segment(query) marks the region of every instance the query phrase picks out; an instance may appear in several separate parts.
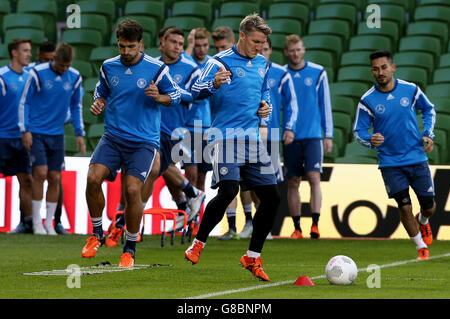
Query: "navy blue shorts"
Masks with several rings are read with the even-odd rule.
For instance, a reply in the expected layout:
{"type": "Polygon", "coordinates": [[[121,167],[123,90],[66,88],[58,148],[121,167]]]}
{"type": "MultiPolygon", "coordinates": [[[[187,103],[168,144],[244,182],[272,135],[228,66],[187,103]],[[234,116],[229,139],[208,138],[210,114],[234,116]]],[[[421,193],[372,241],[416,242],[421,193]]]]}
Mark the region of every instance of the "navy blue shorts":
{"type": "Polygon", "coordinates": [[[61,171],[64,160],[65,153],[64,144],[64,135],[49,135],[34,133],[32,133],[31,161],[33,167],[38,166],[47,166],[49,171],[61,171]]]}
{"type": "Polygon", "coordinates": [[[117,136],[105,133],[100,140],[91,158],[90,164],[101,164],[109,168],[111,174],[105,179],[109,181],[114,181],[119,170],[123,168],[126,174],[134,176],[145,182],[151,170],[157,150],[156,146],[150,143],[136,142],[126,140],[117,136]]]}
{"type": "Polygon", "coordinates": [[[418,197],[419,196],[434,196],[434,186],[429,167],[427,162],[424,162],[412,165],[396,167],[384,167],[380,168],[381,172],[389,198],[393,198],[395,194],[403,190],[408,189],[410,185],[418,197]]]}
{"type": "Polygon", "coordinates": [[[301,140],[294,140],[290,145],[283,145],[284,164],[286,168],[286,178],[305,176],[307,172],[312,171],[322,172],[323,152],[323,144],[322,139],[303,139],[301,140]]]}
{"type": "Polygon", "coordinates": [[[222,180],[230,180],[239,181],[242,191],[250,190],[257,186],[272,185],[277,184],[275,172],[265,146],[261,143],[247,143],[232,141],[217,141],[210,144],[213,149],[213,174],[211,188],[217,188],[222,180]]]}
{"type": "Polygon", "coordinates": [[[24,173],[31,174],[31,164],[30,155],[23,145],[21,138],[0,138],[0,172],[5,176],[13,176],[19,173],[24,173]]]}
{"type": "Polygon", "coordinates": [[[199,172],[207,172],[212,170],[212,154],[208,151],[213,149],[207,147],[208,143],[207,136],[200,132],[195,132],[189,131],[189,134],[185,134],[185,138],[183,142],[190,151],[190,161],[182,161],[182,167],[193,166],[197,166],[199,172]]]}

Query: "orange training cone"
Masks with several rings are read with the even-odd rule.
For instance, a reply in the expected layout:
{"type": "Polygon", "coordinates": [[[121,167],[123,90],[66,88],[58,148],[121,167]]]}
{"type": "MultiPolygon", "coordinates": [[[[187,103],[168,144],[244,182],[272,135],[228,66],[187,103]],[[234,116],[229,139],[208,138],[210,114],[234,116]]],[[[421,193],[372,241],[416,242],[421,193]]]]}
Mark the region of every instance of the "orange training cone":
{"type": "Polygon", "coordinates": [[[301,286],[314,286],[314,284],[311,279],[307,276],[301,276],[295,281],[294,285],[301,286]]]}

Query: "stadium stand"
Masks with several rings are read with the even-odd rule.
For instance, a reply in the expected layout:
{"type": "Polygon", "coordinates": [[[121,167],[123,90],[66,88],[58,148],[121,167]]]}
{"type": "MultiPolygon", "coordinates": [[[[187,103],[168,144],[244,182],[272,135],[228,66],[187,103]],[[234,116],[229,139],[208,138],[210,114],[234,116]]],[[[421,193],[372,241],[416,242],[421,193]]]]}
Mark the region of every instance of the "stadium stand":
{"type": "MultiPolygon", "coordinates": [[[[58,43],[64,41],[73,45],[77,54],[73,66],[82,73],[85,92],[83,100],[83,111],[88,140],[88,152],[95,147],[103,117],[93,117],[89,112],[101,62],[118,54],[114,28],[122,19],[129,18],[139,21],[144,29],[143,39],[145,52],[152,56],[159,56],[157,33],[162,27],[172,25],[178,26],[186,32],[185,38],[193,27],[205,27],[212,31],[219,26],[225,25],[232,28],[237,39],[241,20],[248,13],[259,12],[274,31],[271,37],[273,45],[272,61],[284,65],[287,61],[284,55],[284,39],[286,35],[294,33],[301,36],[306,47],[305,59],[324,66],[329,78],[335,126],[334,151],[325,157],[326,161],[340,163],[376,163],[376,159],[365,154],[347,154],[346,147],[352,140],[351,130],[356,108],[360,98],[373,84],[368,55],[376,49],[388,49],[393,52],[396,69],[395,76],[419,85],[436,107],[435,151],[430,154],[430,162],[436,164],[450,163],[450,45],[448,38],[450,23],[450,4],[448,0],[210,0],[92,0],[76,1],[81,9],[81,29],[59,29],[66,17],[65,7],[75,1],[65,0],[0,0],[0,66],[9,62],[7,44],[12,38],[27,37],[32,39],[34,56],[43,40],[52,40],[58,43]],[[371,4],[378,4],[381,9],[381,28],[371,28],[365,23],[370,14],[365,8],[371,4]]],[[[77,154],[71,137],[67,139],[67,154],[77,154]]],[[[211,41],[210,54],[216,54],[211,41]]]]}

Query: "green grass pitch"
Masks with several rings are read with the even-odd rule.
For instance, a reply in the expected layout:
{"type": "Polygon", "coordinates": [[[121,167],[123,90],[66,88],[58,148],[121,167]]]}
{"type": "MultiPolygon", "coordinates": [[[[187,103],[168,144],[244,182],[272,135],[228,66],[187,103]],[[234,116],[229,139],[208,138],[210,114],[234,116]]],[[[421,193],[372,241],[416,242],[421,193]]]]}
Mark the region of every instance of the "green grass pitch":
{"type": "Polygon", "coordinates": [[[270,283],[261,283],[239,265],[239,258],[247,251],[249,240],[245,239],[224,242],[210,238],[198,264],[193,265],[185,260],[183,254],[189,243],[181,244],[179,235],[172,247],[167,239],[165,247],[160,247],[160,236],[145,236],[143,243],[138,243],[135,263],[139,265],[160,264],[163,266],[137,270],[84,275],[80,277],[80,288],[68,288],[68,276],[22,275],[26,273],[65,269],[72,264],[86,267],[109,261],[114,267],[118,263],[122,249],[120,244],[115,248],[101,247],[95,258],[85,259],[81,258],[81,250],[87,236],[74,235],[62,236],[43,236],[1,233],[0,238],[0,250],[2,254],[0,261],[0,299],[87,299],[91,298],[102,299],[169,299],[205,296],[222,299],[379,299],[450,299],[450,241],[435,241],[431,247],[431,256],[448,255],[426,261],[414,262],[416,251],[413,243],[407,240],[332,240],[328,239],[310,240],[275,239],[266,241],[262,256],[265,270],[271,279],[270,283]],[[384,265],[405,261],[406,263],[381,269],[380,288],[368,288],[366,283],[370,272],[360,271],[355,282],[349,286],[333,286],[323,277],[326,264],[331,257],[340,254],[350,256],[361,270],[371,264],[384,265]],[[302,274],[313,278],[314,286],[296,286],[292,283],[302,274]],[[239,292],[238,290],[248,287],[252,289],[239,292]],[[266,285],[262,290],[253,288],[266,285]]]}

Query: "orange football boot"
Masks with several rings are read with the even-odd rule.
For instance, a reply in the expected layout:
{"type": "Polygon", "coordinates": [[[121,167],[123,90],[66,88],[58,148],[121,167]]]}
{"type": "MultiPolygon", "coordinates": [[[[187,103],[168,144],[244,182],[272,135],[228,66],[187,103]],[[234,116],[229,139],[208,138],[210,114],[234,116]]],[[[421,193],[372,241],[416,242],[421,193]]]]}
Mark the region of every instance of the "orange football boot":
{"type": "Polygon", "coordinates": [[[194,242],[185,252],[185,258],[193,264],[194,264],[198,263],[199,259],[199,256],[204,248],[202,242],[196,241],[198,242],[194,242]]]}
{"type": "Polygon", "coordinates": [[[428,260],[429,258],[429,249],[427,248],[421,248],[420,250],[419,248],[418,255],[417,259],[420,260],[428,260]]]}
{"type": "Polygon", "coordinates": [[[293,239],[301,239],[303,238],[302,233],[300,230],[296,230],[291,234],[290,238],[293,239]]]}
{"type": "Polygon", "coordinates": [[[118,243],[118,242],[122,235],[124,230],[122,226],[122,228],[117,228],[113,223],[110,231],[106,239],[105,243],[107,247],[116,247],[118,243]]]}
{"type": "Polygon", "coordinates": [[[87,239],[87,243],[82,249],[82,257],[87,258],[91,258],[95,256],[99,247],[101,246],[101,241],[95,236],[93,235],[87,239]]]}
{"type": "Polygon", "coordinates": [[[320,238],[320,234],[319,231],[318,226],[313,224],[311,227],[310,234],[311,238],[316,239],[320,238]]]}
{"type": "Polygon", "coordinates": [[[134,257],[130,253],[126,252],[121,255],[120,263],[119,261],[118,267],[133,268],[134,266],[134,257]]]}
{"type": "Polygon", "coordinates": [[[262,264],[263,263],[261,257],[255,258],[248,257],[246,254],[240,258],[240,262],[243,267],[248,270],[257,278],[262,281],[270,281],[269,277],[267,275],[264,271],[262,264]]]}
{"type": "Polygon", "coordinates": [[[421,233],[423,240],[427,246],[430,246],[433,242],[433,237],[429,221],[426,225],[422,225],[419,221],[418,218],[419,214],[418,213],[415,217],[419,225],[419,229],[421,233]]]}

